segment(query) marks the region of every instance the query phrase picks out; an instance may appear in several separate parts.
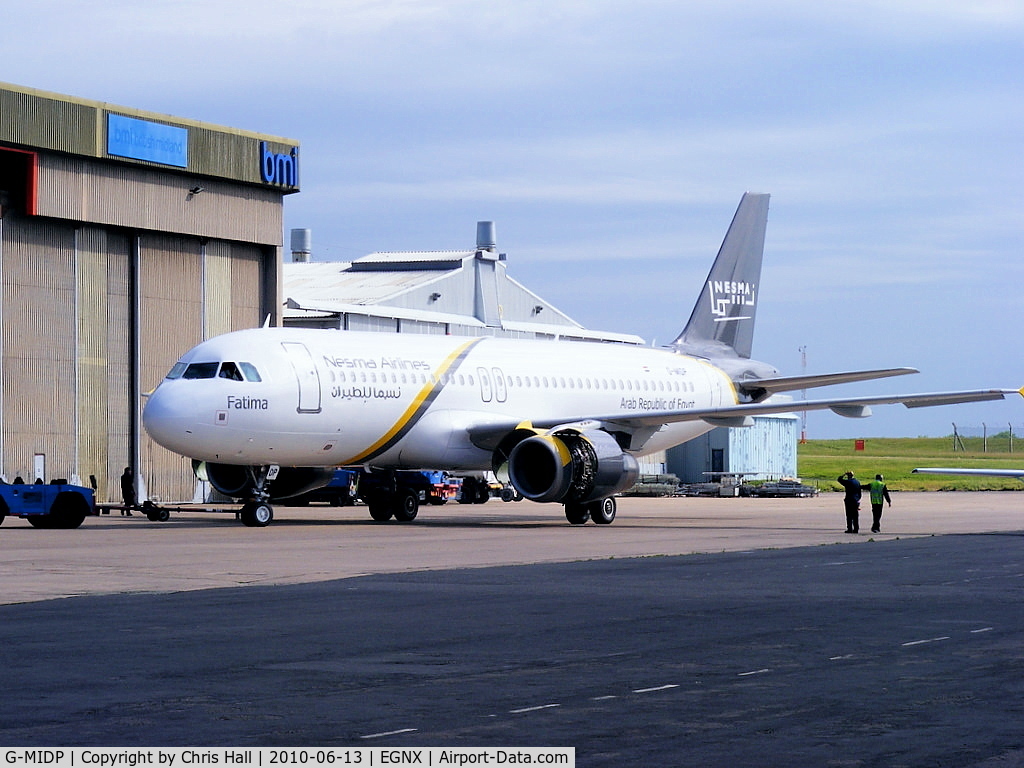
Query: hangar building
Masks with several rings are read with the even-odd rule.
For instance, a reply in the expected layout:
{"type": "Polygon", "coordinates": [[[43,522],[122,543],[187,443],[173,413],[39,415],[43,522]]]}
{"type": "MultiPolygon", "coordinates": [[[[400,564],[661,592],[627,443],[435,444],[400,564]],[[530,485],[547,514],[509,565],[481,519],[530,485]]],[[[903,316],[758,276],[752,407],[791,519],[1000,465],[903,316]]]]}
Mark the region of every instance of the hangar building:
{"type": "Polygon", "coordinates": [[[150,496],[166,499],[191,498],[194,481],[188,462],[151,443],[141,427],[141,396],[155,386],[183,351],[211,335],[261,324],[268,314],[276,324],[281,308],[280,263],[284,196],[299,191],[299,144],[295,141],[0,83],[0,472],[7,478],[97,480],[99,499],[120,499],[118,478],[126,465],[135,467],[150,496]]]}

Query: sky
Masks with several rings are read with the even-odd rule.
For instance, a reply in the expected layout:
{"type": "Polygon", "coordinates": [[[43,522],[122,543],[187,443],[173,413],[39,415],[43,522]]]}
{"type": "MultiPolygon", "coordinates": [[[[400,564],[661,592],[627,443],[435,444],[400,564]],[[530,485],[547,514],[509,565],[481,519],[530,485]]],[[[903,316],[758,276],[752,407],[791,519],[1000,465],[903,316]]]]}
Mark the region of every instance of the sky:
{"type": "MultiPolygon", "coordinates": [[[[479,220],[495,221],[499,250],[507,254],[508,273],[586,327],[640,335],[655,346],[669,343],[683,327],[743,191],[772,194],[753,354],[789,375],[893,366],[916,366],[918,375],[809,393],[853,395],[1021,387],[1024,383],[1018,340],[1024,299],[1024,0],[774,0],[770,3],[741,0],[292,0],[0,1],[0,81],[293,139],[301,144],[301,193],[285,198],[285,244],[290,228],[310,228],[317,261],[348,261],[374,251],[471,249],[479,220]]],[[[1024,431],[1024,397],[1004,402],[911,410],[884,405],[869,420],[847,420],[826,412],[807,415],[808,438],[945,435],[957,426],[1024,431]]]]}

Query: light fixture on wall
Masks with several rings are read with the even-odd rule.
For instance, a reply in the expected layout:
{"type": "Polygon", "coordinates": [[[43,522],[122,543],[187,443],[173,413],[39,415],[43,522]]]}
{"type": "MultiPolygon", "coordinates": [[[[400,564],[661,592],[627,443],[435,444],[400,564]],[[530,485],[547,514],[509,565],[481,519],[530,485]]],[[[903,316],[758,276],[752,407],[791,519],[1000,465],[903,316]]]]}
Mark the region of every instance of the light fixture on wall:
{"type": "Polygon", "coordinates": [[[532,313],[533,315],[537,315],[541,313],[544,309],[542,305],[535,305],[533,308],[532,313]]]}
{"type": "Polygon", "coordinates": [[[430,294],[429,299],[431,302],[434,302],[441,298],[442,293],[436,292],[434,292],[430,294]]]}
{"type": "Polygon", "coordinates": [[[187,200],[191,200],[195,196],[203,192],[205,188],[201,186],[197,185],[192,187],[188,190],[187,200]]]}

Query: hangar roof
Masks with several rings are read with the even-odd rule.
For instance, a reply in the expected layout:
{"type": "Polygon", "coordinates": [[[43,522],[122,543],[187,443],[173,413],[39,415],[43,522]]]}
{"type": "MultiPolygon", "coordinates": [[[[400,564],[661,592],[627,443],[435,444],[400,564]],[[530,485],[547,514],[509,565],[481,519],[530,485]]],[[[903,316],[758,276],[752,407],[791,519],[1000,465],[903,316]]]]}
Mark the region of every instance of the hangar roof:
{"type": "Polygon", "coordinates": [[[390,298],[437,278],[439,273],[435,270],[375,271],[361,271],[353,268],[353,262],[308,262],[304,263],[284,263],[285,298],[298,298],[303,304],[312,303],[323,305],[324,303],[366,305],[385,302],[390,298]]]}
{"type": "Polygon", "coordinates": [[[295,320],[353,315],[414,321],[481,329],[496,328],[509,333],[520,333],[643,345],[643,339],[634,335],[585,329],[555,307],[506,275],[504,259],[491,252],[477,251],[387,252],[374,253],[352,262],[287,262],[283,264],[285,317],[295,320]],[[501,309],[489,313],[485,305],[489,301],[501,309]]]}

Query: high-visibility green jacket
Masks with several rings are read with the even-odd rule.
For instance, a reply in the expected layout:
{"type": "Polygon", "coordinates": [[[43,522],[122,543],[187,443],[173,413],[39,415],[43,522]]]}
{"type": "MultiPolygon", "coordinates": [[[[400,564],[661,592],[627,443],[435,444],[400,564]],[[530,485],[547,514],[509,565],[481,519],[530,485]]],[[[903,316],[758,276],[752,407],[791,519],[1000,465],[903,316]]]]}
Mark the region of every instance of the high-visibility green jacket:
{"type": "Polygon", "coordinates": [[[885,501],[891,502],[886,485],[881,481],[875,480],[870,483],[870,497],[872,505],[881,505],[885,501]]]}

